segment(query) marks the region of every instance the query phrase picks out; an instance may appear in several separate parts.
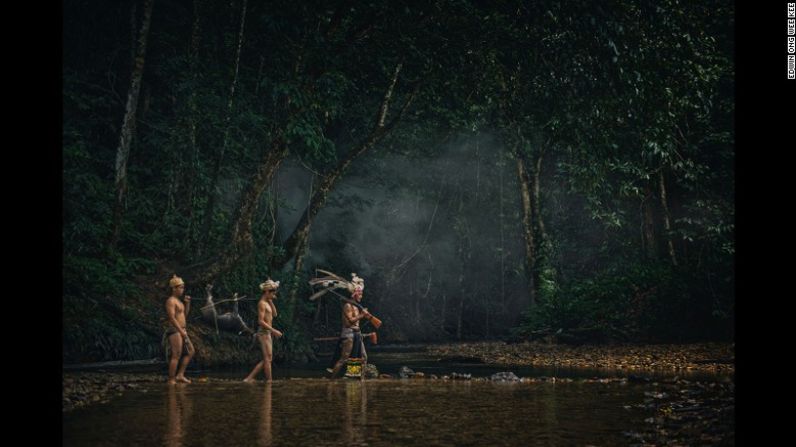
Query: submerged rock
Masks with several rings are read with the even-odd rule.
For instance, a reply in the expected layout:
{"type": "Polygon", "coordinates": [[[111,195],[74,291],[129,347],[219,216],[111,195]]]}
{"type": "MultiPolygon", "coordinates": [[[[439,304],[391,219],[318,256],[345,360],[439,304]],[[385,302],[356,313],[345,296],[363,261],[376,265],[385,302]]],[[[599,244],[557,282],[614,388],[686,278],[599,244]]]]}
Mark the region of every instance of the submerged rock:
{"type": "Polygon", "coordinates": [[[375,364],[369,363],[365,366],[364,374],[366,379],[371,379],[378,378],[380,374],[378,369],[375,364]]]}
{"type": "Polygon", "coordinates": [[[399,370],[398,374],[401,379],[405,379],[414,376],[415,372],[411,369],[405,366],[402,366],[399,370]]]}
{"type": "Polygon", "coordinates": [[[501,372],[493,374],[490,378],[490,380],[495,381],[503,381],[516,382],[520,381],[520,378],[516,376],[513,372],[501,372]]]}

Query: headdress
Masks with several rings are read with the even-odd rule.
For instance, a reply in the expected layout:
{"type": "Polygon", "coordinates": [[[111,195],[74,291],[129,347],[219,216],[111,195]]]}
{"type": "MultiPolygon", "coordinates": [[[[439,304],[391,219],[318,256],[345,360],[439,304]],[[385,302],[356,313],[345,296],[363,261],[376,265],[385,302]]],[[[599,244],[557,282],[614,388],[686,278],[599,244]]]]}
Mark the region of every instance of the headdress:
{"type": "Polygon", "coordinates": [[[175,274],[172,277],[169,282],[170,287],[176,287],[182,285],[184,285],[184,281],[179,277],[175,274]]]}
{"type": "Polygon", "coordinates": [[[309,284],[314,287],[318,287],[322,288],[310,297],[310,300],[314,300],[335,289],[343,289],[353,294],[358,291],[361,293],[364,289],[364,279],[360,277],[355,273],[352,273],[352,280],[348,281],[333,273],[320,269],[316,269],[316,271],[326,275],[326,276],[309,280],[309,284]]]}
{"type": "Polygon", "coordinates": [[[278,281],[274,281],[269,278],[264,282],[259,285],[259,287],[262,291],[271,290],[275,290],[279,288],[280,282],[278,281]]]}

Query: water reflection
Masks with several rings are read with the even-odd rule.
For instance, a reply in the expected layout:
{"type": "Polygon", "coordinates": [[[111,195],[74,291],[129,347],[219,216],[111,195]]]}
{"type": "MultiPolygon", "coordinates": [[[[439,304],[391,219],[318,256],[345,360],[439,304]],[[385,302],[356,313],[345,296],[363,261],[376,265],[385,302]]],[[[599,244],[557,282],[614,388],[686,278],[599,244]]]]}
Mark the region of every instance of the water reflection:
{"type": "Polygon", "coordinates": [[[167,428],[164,438],[164,444],[169,447],[182,447],[187,430],[186,426],[192,410],[191,399],[186,390],[186,384],[179,383],[168,387],[167,396],[167,428]]]}
{"type": "Polygon", "coordinates": [[[263,446],[273,446],[272,423],[272,383],[266,383],[263,391],[263,395],[261,405],[261,414],[258,435],[258,445],[263,446]]]}
{"type": "Polygon", "coordinates": [[[186,446],[197,445],[325,446],[466,445],[514,446],[519,445],[626,445],[628,441],[621,433],[645,428],[649,412],[640,408],[652,386],[609,383],[526,383],[522,384],[432,380],[336,381],[310,380],[278,380],[271,384],[246,385],[235,383],[215,383],[178,386],[153,385],[144,390],[130,391],[106,404],[64,414],[64,444],[79,446],[111,445],[115,446],[148,445],[186,446]]]}
{"type": "Polygon", "coordinates": [[[366,428],[368,415],[367,410],[367,387],[360,381],[350,381],[345,384],[345,396],[342,400],[343,404],[343,425],[341,442],[345,445],[361,445],[366,444],[367,438],[366,428]]]}
{"type": "Polygon", "coordinates": [[[555,384],[550,384],[549,386],[541,387],[538,393],[537,403],[535,411],[538,415],[537,419],[541,422],[542,433],[546,436],[540,436],[536,439],[539,445],[553,446],[560,445],[563,440],[559,437],[560,429],[560,425],[558,415],[558,404],[555,384]]]}

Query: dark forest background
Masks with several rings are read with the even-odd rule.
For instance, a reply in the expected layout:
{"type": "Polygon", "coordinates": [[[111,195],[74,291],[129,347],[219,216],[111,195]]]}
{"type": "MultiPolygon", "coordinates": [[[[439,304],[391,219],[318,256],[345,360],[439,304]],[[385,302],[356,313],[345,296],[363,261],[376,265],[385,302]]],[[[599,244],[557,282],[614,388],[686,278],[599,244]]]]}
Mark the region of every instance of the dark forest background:
{"type": "MultiPolygon", "coordinates": [[[[257,285],[268,277],[282,281],[276,325],[287,334],[276,346],[278,358],[306,358],[319,347],[311,338],[339,331],[339,303],[329,298],[310,303],[307,281],[319,267],[347,277],[353,271],[366,279],[364,304],[385,323],[379,334],[382,343],[488,339],[551,339],[567,343],[730,341],[734,336],[734,7],[732,2],[611,0],[588,5],[573,1],[488,1],[370,2],[350,1],[72,0],[63,2],[63,347],[65,362],[158,357],[167,280],[173,273],[183,277],[194,303],[188,323],[199,331],[198,308],[204,304],[204,284],[214,283],[216,300],[236,293],[257,299],[257,285]]],[[[235,335],[202,333],[206,350],[245,350],[249,342],[235,335]]],[[[244,320],[254,323],[254,300],[240,305],[244,320]]]]}

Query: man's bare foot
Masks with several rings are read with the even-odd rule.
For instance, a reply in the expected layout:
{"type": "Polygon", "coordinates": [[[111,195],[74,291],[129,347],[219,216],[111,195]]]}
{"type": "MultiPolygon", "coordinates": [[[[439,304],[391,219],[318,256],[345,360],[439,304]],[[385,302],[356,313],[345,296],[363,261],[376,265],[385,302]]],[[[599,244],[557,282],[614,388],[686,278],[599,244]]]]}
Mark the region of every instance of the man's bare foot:
{"type": "Polygon", "coordinates": [[[177,381],[185,383],[192,383],[190,379],[189,379],[184,376],[178,376],[176,379],[177,381]]]}
{"type": "Polygon", "coordinates": [[[168,382],[169,385],[176,385],[176,380],[174,379],[169,379],[168,382]]]}
{"type": "Polygon", "coordinates": [[[254,383],[255,381],[255,379],[247,377],[248,378],[243,379],[243,382],[246,383],[254,383]]]}

